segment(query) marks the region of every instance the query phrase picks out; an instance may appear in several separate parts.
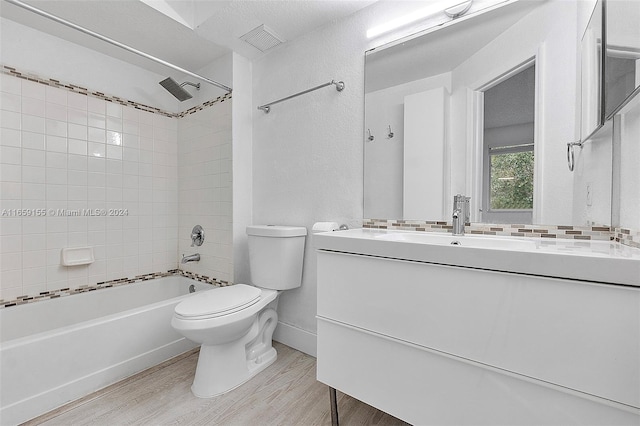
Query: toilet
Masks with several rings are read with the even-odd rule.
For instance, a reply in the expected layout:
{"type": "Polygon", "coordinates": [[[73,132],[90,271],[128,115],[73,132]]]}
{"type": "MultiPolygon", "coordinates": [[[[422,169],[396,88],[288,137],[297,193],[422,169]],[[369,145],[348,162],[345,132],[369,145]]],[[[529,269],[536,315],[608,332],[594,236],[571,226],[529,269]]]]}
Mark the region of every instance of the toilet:
{"type": "Polygon", "coordinates": [[[274,362],[277,356],[276,350],[272,347],[272,336],[277,324],[277,299],[280,291],[301,286],[305,238],[307,233],[305,227],[257,225],[247,227],[249,258],[252,285],[238,284],[195,293],[177,305],[171,323],[172,327],[188,339],[201,345],[192,391],[195,396],[203,398],[213,397],[227,392],[244,383],[274,362]]]}

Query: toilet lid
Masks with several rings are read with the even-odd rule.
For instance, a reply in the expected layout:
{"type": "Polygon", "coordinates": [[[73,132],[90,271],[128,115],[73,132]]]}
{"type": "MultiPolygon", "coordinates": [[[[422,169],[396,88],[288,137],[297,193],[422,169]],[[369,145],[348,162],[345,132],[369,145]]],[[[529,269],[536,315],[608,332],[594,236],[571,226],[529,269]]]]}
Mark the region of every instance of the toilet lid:
{"type": "Polygon", "coordinates": [[[206,316],[208,318],[225,315],[238,311],[257,302],[260,298],[261,290],[255,287],[243,284],[237,284],[232,286],[222,287],[197,293],[178,304],[175,309],[175,313],[182,317],[190,318],[206,316]]]}

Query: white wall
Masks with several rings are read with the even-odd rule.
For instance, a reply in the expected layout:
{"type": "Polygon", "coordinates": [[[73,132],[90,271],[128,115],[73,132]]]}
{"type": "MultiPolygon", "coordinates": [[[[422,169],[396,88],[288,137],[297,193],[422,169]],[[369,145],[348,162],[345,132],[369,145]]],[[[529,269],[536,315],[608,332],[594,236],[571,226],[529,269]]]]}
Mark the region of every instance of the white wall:
{"type": "Polygon", "coordinates": [[[640,168],[637,166],[640,165],[640,100],[636,94],[636,98],[628,111],[621,116],[620,154],[620,221],[619,226],[636,230],[640,230],[640,168]]]}
{"type": "MultiPolygon", "coordinates": [[[[424,91],[439,87],[445,87],[449,92],[451,84],[451,73],[447,73],[410,82],[368,93],[365,100],[365,130],[370,129],[375,139],[364,144],[364,162],[367,166],[364,171],[364,218],[392,218],[425,219],[425,217],[409,217],[403,216],[403,155],[404,133],[404,97],[410,94],[424,91]],[[394,134],[392,139],[387,138],[389,124],[394,134]]],[[[440,217],[429,217],[430,221],[440,217]]]]}
{"type": "Polygon", "coordinates": [[[249,283],[250,279],[246,227],[252,223],[252,143],[253,139],[252,126],[252,119],[255,111],[252,102],[252,64],[246,58],[234,53],[233,58],[233,80],[234,84],[232,118],[233,123],[232,134],[233,141],[232,152],[233,212],[233,282],[238,283],[249,283]]]}
{"type": "MultiPolygon", "coordinates": [[[[280,46],[253,64],[253,108],[334,79],[345,81],[346,89],[340,93],[329,87],[275,105],[268,115],[255,110],[253,125],[253,222],[257,224],[284,224],[305,226],[310,230],[314,222],[328,220],[360,227],[363,214],[364,51],[399,37],[399,33],[390,33],[373,40],[366,40],[367,29],[407,13],[407,9],[416,9],[415,2],[382,1],[374,4],[353,15],[321,28],[303,37],[280,46]]],[[[316,261],[311,234],[306,243],[302,287],[288,291],[281,296],[279,307],[279,321],[292,326],[306,339],[316,333],[316,261]]],[[[448,20],[444,15],[424,21],[431,25],[448,20]]],[[[296,345],[296,340],[286,343],[308,352],[314,352],[296,345]]]]}
{"type": "MultiPolygon", "coordinates": [[[[365,35],[371,15],[366,10],[361,13],[320,29],[300,39],[281,46],[253,64],[253,108],[334,79],[344,81],[345,89],[339,93],[331,86],[273,106],[269,115],[256,110],[253,127],[253,223],[258,224],[283,224],[303,226],[310,230],[314,222],[328,220],[360,227],[362,217],[363,179],[363,146],[362,135],[364,112],[363,93],[364,51],[368,48],[365,35]]],[[[279,321],[311,333],[316,333],[316,258],[313,246],[313,235],[308,235],[306,244],[302,287],[282,293],[279,305],[279,321]]],[[[295,347],[295,342],[287,342],[295,347]]]]}

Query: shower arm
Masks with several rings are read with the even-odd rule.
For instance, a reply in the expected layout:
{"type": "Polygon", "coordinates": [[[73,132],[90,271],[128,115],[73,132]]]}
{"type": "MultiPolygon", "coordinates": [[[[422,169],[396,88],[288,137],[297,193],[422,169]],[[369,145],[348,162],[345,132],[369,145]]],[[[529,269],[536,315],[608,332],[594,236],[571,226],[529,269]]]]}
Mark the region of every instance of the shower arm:
{"type": "Polygon", "coordinates": [[[194,87],[198,90],[200,89],[200,83],[194,83],[187,81],[186,81],[181,84],[180,83],[180,87],[187,85],[194,87]]]}
{"type": "Polygon", "coordinates": [[[3,0],[9,3],[66,26],[108,43],[150,60],[186,74],[197,79],[208,83],[224,90],[230,93],[232,92],[232,88],[173,64],[139,50],[81,26],[18,0],[3,0]]]}

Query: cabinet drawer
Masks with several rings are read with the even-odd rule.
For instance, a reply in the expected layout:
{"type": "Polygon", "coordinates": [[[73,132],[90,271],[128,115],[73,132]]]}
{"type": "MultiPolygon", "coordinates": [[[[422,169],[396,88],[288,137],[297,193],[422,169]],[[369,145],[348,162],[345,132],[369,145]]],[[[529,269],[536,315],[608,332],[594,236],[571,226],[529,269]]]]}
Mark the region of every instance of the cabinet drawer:
{"type": "Polygon", "coordinates": [[[318,380],[412,424],[419,425],[584,425],[638,425],[638,414],[618,407],[613,407],[595,398],[588,399],[559,388],[460,359],[319,318],[318,323],[318,350],[317,373],[318,380]]]}
{"type": "Polygon", "coordinates": [[[478,270],[339,253],[318,251],[318,316],[333,320],[425,347],[640,408],[640,289],[634,288],[478,270]]]}

